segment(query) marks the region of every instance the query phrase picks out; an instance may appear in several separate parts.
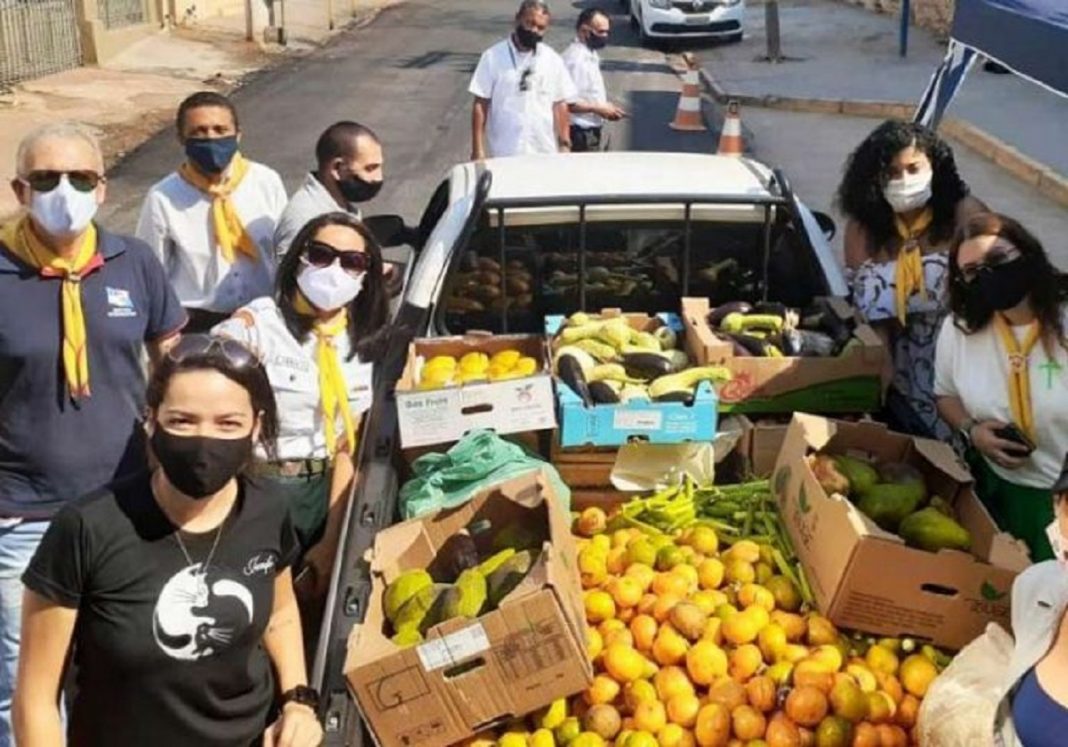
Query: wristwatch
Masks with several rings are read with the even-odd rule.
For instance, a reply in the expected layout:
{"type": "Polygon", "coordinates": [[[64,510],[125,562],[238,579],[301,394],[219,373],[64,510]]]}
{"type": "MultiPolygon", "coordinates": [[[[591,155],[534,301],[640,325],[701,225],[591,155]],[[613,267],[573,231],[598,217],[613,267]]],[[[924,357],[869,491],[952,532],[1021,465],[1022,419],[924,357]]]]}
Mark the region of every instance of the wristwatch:
{"type": "Polygon", "coordinates": [[[958,427],[958,433],[967,445],[971,446],[972,441],[971,436],[971,432],[975,426],[979,424],[979,421],[973,418],[969,417],[958,427]]]}
{"type": "Polygon", "coordinates": [[[320,704],[320,695],[318,691],[312,688],[303,685],[299,685],[282,694],[282,704],[295,703],[309,707],[314,711],[318,712],[320,704]]]}

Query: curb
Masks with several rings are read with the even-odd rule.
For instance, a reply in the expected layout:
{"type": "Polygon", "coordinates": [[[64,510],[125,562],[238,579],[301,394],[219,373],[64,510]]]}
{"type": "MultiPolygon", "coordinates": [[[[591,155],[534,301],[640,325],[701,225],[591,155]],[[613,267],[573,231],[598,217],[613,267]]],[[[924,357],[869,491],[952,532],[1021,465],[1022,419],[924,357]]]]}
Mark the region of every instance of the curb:
{"type": "MultiPolygon", "coordinates": [[[[1035,188],[1046,197],[1068,208],[1068,177],[1024,154],[1011,145],[971,123],[957,118],[946,118],[940,125],[941,132],[979,154],[1014,177],[1035,188]]],[[[699,72],[699,78],[708,95],[718,103],[724,104],[733,99],[746,106],[785,111],[881,118],[893,118],[910,119],[915,111],[915,105],[898,102],[867,100],[842,100],[733,94],[725,90],[715,78],[703,68],[699,72]]]]}

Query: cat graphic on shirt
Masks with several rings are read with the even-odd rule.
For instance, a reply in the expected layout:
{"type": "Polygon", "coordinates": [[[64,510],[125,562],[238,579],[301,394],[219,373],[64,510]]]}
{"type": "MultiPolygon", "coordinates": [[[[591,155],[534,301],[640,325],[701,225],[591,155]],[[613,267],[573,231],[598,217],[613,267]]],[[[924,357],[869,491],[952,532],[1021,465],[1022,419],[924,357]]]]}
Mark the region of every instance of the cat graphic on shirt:
{"type": "Polygon", "coordinates": [[[254,615],[253,597],[247,587],[212,566],[205,577],[199,563],[182,569],[168,580],[159,595],[153,616],[153,633],[156,643],[165,654],[178,660],[193,661],[217,654],[229,646],[252,622],[254,615]]]}

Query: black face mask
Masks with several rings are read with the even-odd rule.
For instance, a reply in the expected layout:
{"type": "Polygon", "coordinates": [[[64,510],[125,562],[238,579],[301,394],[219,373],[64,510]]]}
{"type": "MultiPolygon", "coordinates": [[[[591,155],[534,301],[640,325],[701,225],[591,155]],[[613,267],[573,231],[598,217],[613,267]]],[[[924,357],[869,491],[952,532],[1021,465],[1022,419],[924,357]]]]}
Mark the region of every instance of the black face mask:
{"type": "Polygon", "coordinates": [[[1004,311],[1015,307],[1027,296],[1032,280],[1033,273],[1030,262],[1021,257],[1004,264],[985,267],[968,287],[969,295],[972,302],[994,311],[1004,311]]]}
{"type": "Polygon", "coordinates": [[[216,493],[248,463],[252,452],[252,435],[242,438],[228,439],[194,436],[182,436],[168,432],[157,424],[150,441],[154,453],[171,483],[185,495],[196,500],[200,500],[216,493]]]}
{"type": "Polygon", "coordinates": [[[359,203],[368,201],[376,197],[383,185],[383,181],[367,181],[353,173],[346,178],[337,180],[338,189],[349,203],[359,203]]]}
{"type": "Polygon", "coordinates": [[[535,50],[538,44],[543,41],[543,36],[537,32],[526,28],[520,25],[515,28],[515,37],[521,48],[528,50],[535,50]]]}
{"type": "Polygon", "coordinates": [[[603,49],[607,46],[608,40],[608,36],[600,36],[591,32],[587,35],[586,44],[589,49],[595,51],[603,49]]]}

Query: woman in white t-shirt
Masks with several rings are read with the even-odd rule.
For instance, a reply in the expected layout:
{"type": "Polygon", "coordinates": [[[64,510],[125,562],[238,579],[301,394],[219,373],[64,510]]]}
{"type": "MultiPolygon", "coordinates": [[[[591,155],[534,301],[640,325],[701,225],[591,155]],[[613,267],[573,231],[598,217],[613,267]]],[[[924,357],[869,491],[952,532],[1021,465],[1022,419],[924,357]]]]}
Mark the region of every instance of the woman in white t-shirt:
{"type": "Polygon", "coordinates": [[[278,402],[279,424],[276,460],[269,461],[260,453],[255,474],[281,492],[288,501],[303,560],[295,575],[311,574],[299,587],[314,601],[325,590],[338,543],[346,500],[354,471],[353,462],[361,414],[371,405],[373,361],[385,340],[389,297],[383,280],[381,250],[371,233],[354,216],[336,211],[309,221],[295,238],[279,265],[275,298],[261,297],[235,312],[232,318],[215,327],[212,332],[239,340],[259,353],[278,402]]]}
{"type": "Polygon", "coordinates": [[[1068,282],[1052,265],[1039,241],[1013,219],[987,212],[971,217],[963,226],[950,251],[949,296],[951,316],[945,320],[937,342],[935,388],[940,415],[971,444],[977,491],[1001,528],[1028,543],[1034,562],[1052,557],[1045,529],[1053,519],[1051,492],[1068,449],[1068,346],[1065,335],[1068,324],[1068,282]]]}

